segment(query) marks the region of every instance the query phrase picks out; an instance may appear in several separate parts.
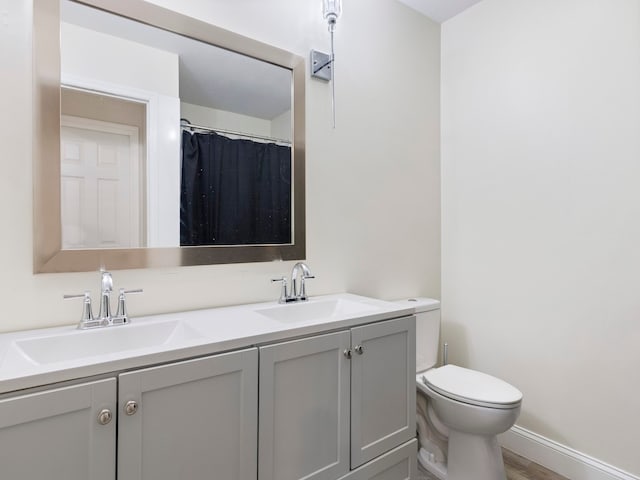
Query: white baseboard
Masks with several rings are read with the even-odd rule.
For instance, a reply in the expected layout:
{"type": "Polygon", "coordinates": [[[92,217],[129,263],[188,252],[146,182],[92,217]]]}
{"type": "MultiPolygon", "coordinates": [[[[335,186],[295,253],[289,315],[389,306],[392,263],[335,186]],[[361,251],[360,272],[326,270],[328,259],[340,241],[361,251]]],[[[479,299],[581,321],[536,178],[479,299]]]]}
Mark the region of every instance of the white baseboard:
{"type": "Polygon", "coordinates": [[[511,451],[550,469],[572,480],[640,480],[638,476],[628,473],[610,465],[518,426],[514,426],[512,429],[499,436],[499,440],[502,446],[511,451]]]}

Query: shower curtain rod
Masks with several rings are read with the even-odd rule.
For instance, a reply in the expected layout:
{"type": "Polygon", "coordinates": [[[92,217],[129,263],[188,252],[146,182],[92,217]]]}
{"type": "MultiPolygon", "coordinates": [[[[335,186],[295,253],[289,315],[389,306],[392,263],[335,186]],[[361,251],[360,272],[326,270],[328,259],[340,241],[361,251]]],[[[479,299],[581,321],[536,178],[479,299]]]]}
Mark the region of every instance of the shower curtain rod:
{"type": "Polygon", "coordinates": [[[288,140],[271,137],[263,136],[228,130],[213,128],[211,127],[193,124],[183,119],[181,121],[181,128],[193,128],[217,133],[233,135],[248,138],[270,141],[276,143],[284,144],[290,146],[291,146],[291,142],[288,140]]]}

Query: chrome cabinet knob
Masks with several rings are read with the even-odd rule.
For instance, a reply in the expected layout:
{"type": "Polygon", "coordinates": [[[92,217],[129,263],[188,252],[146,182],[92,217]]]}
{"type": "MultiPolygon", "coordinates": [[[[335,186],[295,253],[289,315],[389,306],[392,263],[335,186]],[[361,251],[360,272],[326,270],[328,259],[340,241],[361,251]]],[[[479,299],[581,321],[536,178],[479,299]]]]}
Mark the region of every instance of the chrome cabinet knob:
{"type": "Polygon", "coordinates": [[[136,401],[130,400],[125,404],[124,408],[124,412],[128,415],[130,416],[135,414],[136,413],[138,409],[138,405],[136,401]]]}
{"type": "Polygon", "coordinates": [[[358,345],[354,347],[354,349],[358,354],[362,355],[364,351],[364,349],[362,345],[358,345]]]}
{"type": "Polygon", "coordinates": [[[104,409],[99,412],[98,417],[98,423],[101,425],[106,425],[110,423],[113,417],[113,416],[112,412],[108,409],[104,409]]]}
{"type": "Polygon", "coordinates": [[[345,349],[343,352],[344,356],[351,359],[352,353],[351,349],[345,349]]]}

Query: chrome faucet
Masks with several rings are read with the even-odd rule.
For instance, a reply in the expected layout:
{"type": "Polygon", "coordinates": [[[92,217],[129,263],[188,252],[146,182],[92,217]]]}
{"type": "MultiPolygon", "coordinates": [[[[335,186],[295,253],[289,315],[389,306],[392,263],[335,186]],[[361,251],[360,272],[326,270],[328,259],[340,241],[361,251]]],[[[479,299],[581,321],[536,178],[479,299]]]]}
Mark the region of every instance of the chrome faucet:
{"type": "Polygon", "coordinates": [[[275,278],[270,281],[275,282],[282,282],[282,287],[280,297],[277,303],[286,303],[304,301],[308,299],[305,286],[305,280],[315,278],[311,273],[307,265],[303,262],[299,262],[294,265],[291,274],[291,289],[289,293],[287,280],[285,277],[275,278]]]}
{"type": "Polygon", "coordinates": [[[113,281],[111,273],[106,271],[101,271],[101,297],[99,319],[109,321],[111,318],[110,296],[113,289],[113,281]]]}
{"type": "Polygon", "coordinates": [[[305,281],[307,279],[311,279],[315,278],[311,273],[307,265],[303,262],[299,262],[294,265],[292,270],[291,277],[291,293],[295,299],[295,301],[304,301],[308,299],[307,294],[306,296],[305,281]],[[298,286],[298,276],[300,276],[299,285],[299,289],[298,286]]]}
{"type": "Polygon", "coordinates": [[[125,294],[143,293],[143,289],[128,290],[120,289],[118,299],[118,308],[115,316],[111,314],[111,293],[113,290],[113,281],[111,273],[103,270],[101,273],[101,287],[100,310],[97,319],[93,315],[90,291],[86,291],[82,294],[72,295],[64,295],[63,299],[79,298],[83,298],[83,311],[81,319],[78,325],[78,329],[89,329],[93,328],[128,324],[129,320],[126,309],[126,301],[125,294]]]}

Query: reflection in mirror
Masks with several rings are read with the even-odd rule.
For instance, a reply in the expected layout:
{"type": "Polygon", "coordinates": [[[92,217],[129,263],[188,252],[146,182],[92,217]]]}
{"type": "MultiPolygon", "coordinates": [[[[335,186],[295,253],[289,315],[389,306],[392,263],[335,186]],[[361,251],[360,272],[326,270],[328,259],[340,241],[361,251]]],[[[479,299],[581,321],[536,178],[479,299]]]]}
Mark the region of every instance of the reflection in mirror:
{"type": "Polygon", "coordinates": [[[127,248],[148,246],[274,244],[291,244],[291,70],[67,0],[61,2],[61,71],[63,90],[61,105],[61,211],[63,248],[127,248]],[[162,128],[162,123],[170,129],[161,149],[153,143],[162,128]]]}
{"type": "Polygon", "coordinates": [[[146,103],[126,100],[100,93],[68,88],[61,88],[61,119],[60,126],[61,156],[60,160],[62,249],[94,248],[124,248],[147,246],[145,222],[146,150],[146,103]]]}
{"type": "Polygon", "coordinates": [[[34,0],[34,40],[37,110],[42,119],[34,135],[35,224],[34,271],[83,271],[101,267],[122,268],[299,259],[304,257],[304,60],[297,56],[140,0],[111,2],[104,0],[60,0],[59,13],[51,0],[34,0]],[[51,112],[55,99],[49,84],[57,66],[60,72],[58,87],[59,111],[51,112]],[[50,147],[57,138],[60,157],[54,166],[50,147]],[[59,28],[60,56],[52,43],[59,28]]]}

